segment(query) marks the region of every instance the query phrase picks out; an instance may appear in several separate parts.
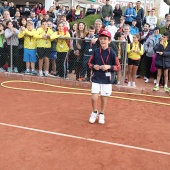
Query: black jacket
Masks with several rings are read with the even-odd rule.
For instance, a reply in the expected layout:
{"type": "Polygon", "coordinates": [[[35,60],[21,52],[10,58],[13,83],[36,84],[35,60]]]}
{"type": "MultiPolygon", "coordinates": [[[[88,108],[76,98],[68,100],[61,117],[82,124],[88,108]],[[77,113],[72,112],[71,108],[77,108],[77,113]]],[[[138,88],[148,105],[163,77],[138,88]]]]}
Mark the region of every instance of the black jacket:
{"type": "MultiPolygon", "coordinates": [[[[144,16],[144,11],[142,7],[140,10],[139,8],[139,10],[136,17],[137,22],[143,22],[144,16]]],[[[136,12],[136,7],[134,8],[135,10],[136,12]]]]}
{"type": "Polygon", "coordinates": [[[116,24],[120,24],[120,19],[122,15],[122,10],[120,8],[119,10],[115,9],[113,10],[115,22],[116,24]]]}
{"type": "Polygon", "coordinates": [[[160,51],[158,52],[163,52],[163,55],[158,55],[160,54],[156,53],[156,59],[155,66],[157,67],[161,67],[165,69],[170,68],[170,42],[168,42],[168,44],[166,48],[164,49],[163,45],[159,43],[155,45],[154,50],[155,52],[160,51]]]}

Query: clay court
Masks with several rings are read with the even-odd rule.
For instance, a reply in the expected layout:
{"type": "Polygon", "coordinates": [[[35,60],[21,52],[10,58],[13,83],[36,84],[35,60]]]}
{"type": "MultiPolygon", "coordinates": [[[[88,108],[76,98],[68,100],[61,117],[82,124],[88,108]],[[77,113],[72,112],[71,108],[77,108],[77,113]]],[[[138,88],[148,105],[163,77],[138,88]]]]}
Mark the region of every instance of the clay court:
{"type": "MultiPolygon", "coordinates": [[[[27,82],[16,81],[3,83],[4,86],[21,89],[13,89],[0,87],[1,100],[0,105],[1,110],[0,119],[0,169],[5,170],[169,170],[170,166],[170,98],[166,97],[147,96],[113,92],[112,97],[108,99],[107,107],[105,115],[106,117],[106,122],[103,126],[97,123],[93,124],[89,124],[88,120],[91,113],[90,93],[89,89],[82,90],[80,89],[74,89],[53,86],[48,86],[41,84],[34,84],[27,82]]],[[[7,81],[9,79],[0,78],[0,83],[7,81]]]]}

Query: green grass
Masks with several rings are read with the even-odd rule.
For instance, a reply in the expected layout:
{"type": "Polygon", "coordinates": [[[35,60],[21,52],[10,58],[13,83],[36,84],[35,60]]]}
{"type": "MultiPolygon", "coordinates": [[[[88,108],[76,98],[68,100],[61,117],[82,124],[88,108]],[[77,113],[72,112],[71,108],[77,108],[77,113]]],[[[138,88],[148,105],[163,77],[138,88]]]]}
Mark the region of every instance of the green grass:
{"type": "Polygon", "coordinates": [[[101,19],[101,16],[99,15],[93,14],[91,15],[86,16],[82,19],[80,19],[73,22],[70,22],[70,26],[72,29],[72,25],[75,23],[79,23],[81,21],[85,23],[88,29],[90,25],[94,25],[94,23],[96,19],[101,19]]]}

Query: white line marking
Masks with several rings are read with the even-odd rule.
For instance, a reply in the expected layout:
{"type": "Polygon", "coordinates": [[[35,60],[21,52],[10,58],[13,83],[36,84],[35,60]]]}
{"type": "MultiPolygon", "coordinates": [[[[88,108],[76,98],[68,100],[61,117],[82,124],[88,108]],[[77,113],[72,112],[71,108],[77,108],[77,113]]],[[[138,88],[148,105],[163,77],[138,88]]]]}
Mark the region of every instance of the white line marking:
{"type": "Polygon", "coordinates": [[[111,145],[127,148],[132,149],[144,151],[149,152],[160,154],[166,155],[170,156],[170,153],[168,152],[161,151],[155,150],[144,148],[133,146],[122,144],[111,142],[106,142],[108,141],[99,140],[90,138],[80,137],[82,136],[77,136],[66,134],[55,132],[54,132],[43,130],[32,128],[21,126],[9,124],[4,123],[0,123],[0,125],[5,126],[17,128],[27,130],[43,133],[56,135],[58,136],[62,136],[76,139],[80,139],[82,140],[94,142],[99,143],[111,145]]]}

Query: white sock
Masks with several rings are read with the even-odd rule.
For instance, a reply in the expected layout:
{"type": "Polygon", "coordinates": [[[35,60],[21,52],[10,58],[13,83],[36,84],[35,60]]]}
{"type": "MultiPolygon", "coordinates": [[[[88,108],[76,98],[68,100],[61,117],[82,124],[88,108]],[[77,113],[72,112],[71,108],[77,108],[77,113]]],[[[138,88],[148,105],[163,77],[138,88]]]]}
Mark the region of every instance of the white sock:
{"type": "Polygon", "coordinates": [[[27,73],[28,72],[31,70],[27,69],[27,73]]]}
{"type": "Polygon", "coordinates": [[[167,88],[167,84],[166,84],[163,86],[167,88]]]}
{"type": "Polygon", "coordinates": [[[156,87],[160,86],[158,85],[160,84],[156,83],[156,87]]]}

